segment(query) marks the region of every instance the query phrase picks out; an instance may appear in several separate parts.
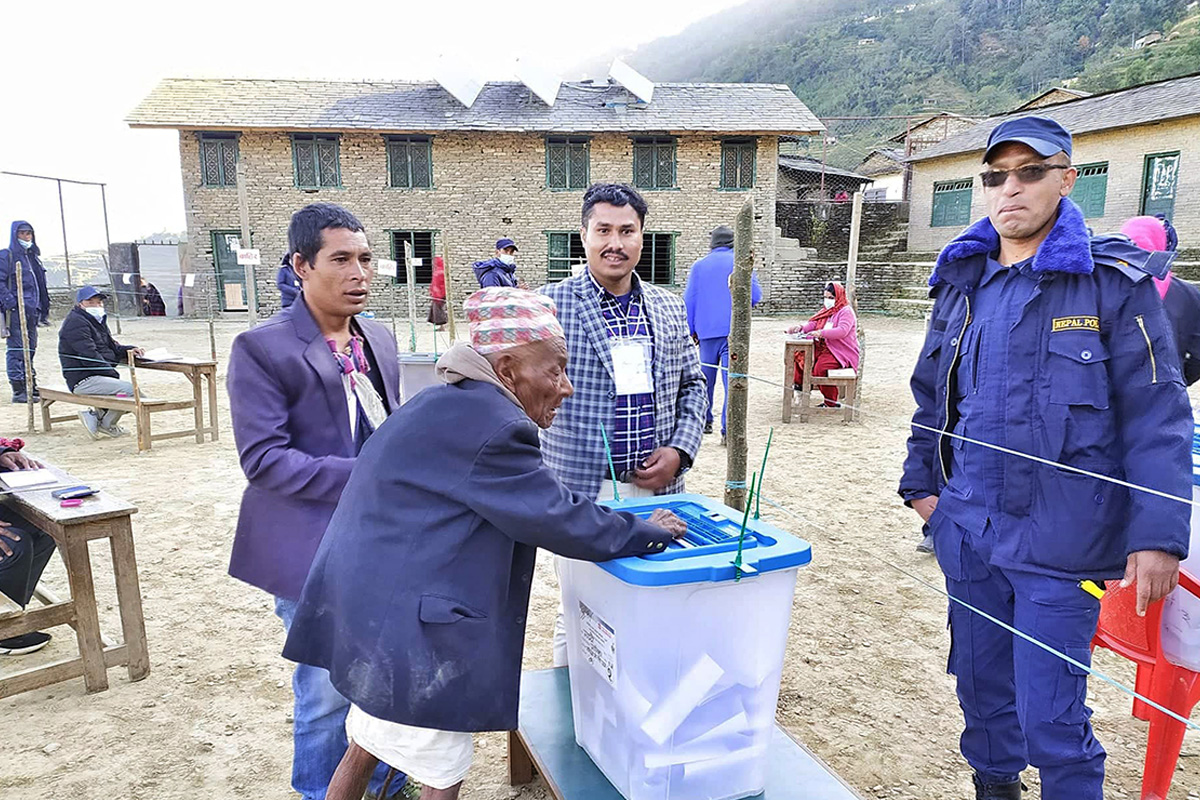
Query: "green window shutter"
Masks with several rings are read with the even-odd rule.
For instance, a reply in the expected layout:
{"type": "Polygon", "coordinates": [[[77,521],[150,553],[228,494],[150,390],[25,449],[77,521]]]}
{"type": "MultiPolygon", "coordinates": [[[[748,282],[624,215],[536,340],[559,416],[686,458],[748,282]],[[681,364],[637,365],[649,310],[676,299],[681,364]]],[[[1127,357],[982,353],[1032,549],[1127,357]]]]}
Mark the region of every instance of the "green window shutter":
{"type": "Polygon", "coordinates": [[[720,189],[750,189],[754,187],[756,160],[756,142],[752,140],[730,140],[722,143],[721,160],[721,178],[720,189]]]}
{"type": "Polygon", "coordinates": [[[931,227],[947,227],[952,226],[963,227],[970,223],[973,179],[962,179],[953,181],[935,182],[933,192],[933,204],[931,220],[931,227]]]}
{"type": "Polygon", "coordinates": [[[663,189],[674,188],[676,176],[676,144],[674,138],[664,137],[634,139],[634,161],[633,165],[634,185],[639,188],[654,189],[663,189]]]}
{"type": "Polygon", "coordinates": [[[1180,153],[1178,151],[1171,153],[1162,153],[1145,156],[1141,208],[1141,213],[1145,215],[1163,214],[1169,218],[1172,216],[1179,177],[1180,153]]]}
{"type": "Polygon", "coordinates": [[[639,188],[654,188],[654,164],[655,160],[653,144],[634,144],[634,185],[639,188]]]}
{"type": "Polygon", "coordinates": [[[202,184],[208,187],[236,187],[236,167],[238,155],[236,134],[199,134],[202,184]]]}
{"type": "Polygon", "coordinates": [[[674,257],[675,233],[644,233],[643,238],[643,249],[636,271],[640,279],[645,282],[658,285],[672,285],[674,281],[674,257]]]}
{"type": "Polygon", "coordinates": [[[340,187],[339,141],[337,136],[302,134],[294,134],[292,138],[293,144],[294,170],[296,185],[301,188],[319,188],[340,187]]]}
{"type": "Polygon", "coordinates": [[[1106,201],[1108,163],[1101,163],[1078,166],[1078,179],[1070,196],[1080,207],[1086,218],[1096,218],[1104,216],[1106,201]]]}
{"type": "Polygon", "coordinates": [[[589,185],[590,158],[589,141],[583,137],[548,137],[546,161],[547,171],[547,187],[554,189],[583,189],[589,185]]]}
{"type": "Polygon", "coordinates": [[[581,238],[579,232],[547,232],[547,247],[548,257],[547,282],[551,283],[560,281],[572,276],[572,271],[575,266],[585,261],[586,257],[581,238]]]}
{"type": "Polygon", "coordinates": [[[432,188],[432,151],[431,140],[427,137],[388,137],[387,142],[389,186],[393,188],[432,188]]]}

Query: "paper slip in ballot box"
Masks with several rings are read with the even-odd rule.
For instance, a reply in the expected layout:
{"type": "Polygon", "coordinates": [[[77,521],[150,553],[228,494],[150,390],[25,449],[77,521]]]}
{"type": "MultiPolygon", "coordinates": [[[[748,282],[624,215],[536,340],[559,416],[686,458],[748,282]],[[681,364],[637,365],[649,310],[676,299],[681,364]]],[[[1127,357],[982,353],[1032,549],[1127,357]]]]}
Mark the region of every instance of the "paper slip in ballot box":
{"type": "Polygon", "coordinates": [[[401,352],[399,356],[399,362],[401,397],[401,404],[407,403],[416,393],[425,388],[442,384],[436,373],[436,366],[439,356],[434,354],[424,353],[407,353],[401,352]]]}
{"type": "Polygon", "coordinates": [[[569,667],[576,740],[626,800],[732,800],[759,794],[764,788],[764,759],[772,733],[798,567],[811,561],[810,544],[763,522],[750,521],[743,544],[742,577],[735,582],[735,566],[742,513],[699,495],[672,495],[605,503],[647,518],[655,508],[668,508],[688,523],[688,535],[662,553],[595,564],[559,558],[568,643],[569,667]]]}
{"type": "MultiPolygon", "coordinates": [[[[1164,603],[1161,622],[1161,635],[1164,654],[1171,663],[1195,671],[1200,671],[1200,599],[1178,587],[1169,595],[1164,603]]],[[[1194,426],[1193,453],[1193,504],[1191,510],[1191,524],[1189,556],[1180,565],[1194,576],[1200,574],[1200,423],[1194,426]]]]}

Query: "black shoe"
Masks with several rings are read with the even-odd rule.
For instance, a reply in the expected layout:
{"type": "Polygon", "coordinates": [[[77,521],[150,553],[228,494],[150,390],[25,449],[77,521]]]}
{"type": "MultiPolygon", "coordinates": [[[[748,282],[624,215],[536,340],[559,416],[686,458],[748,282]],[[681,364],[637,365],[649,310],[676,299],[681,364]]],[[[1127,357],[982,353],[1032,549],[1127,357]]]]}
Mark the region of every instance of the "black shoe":
{"type": "Polygon", "coordinates": [[[713,423],[711,421],[706,423],[704,430],[704,434],[710,434],[714,431],[713,427],[713,423]]]}
{"type": "Polygon", "coordinates": [[[1010,782],[1000,783],[984,783],[977,773],[973,777],[976,794],[976,800],[1021,800],[1021,794],[1025,788],[1019,779],[1010,782]]]}
{"type": "Polygon", "coordinates": [[[12,403],[26,403],[28,399],[26,391],[26,386],[24,382],[10,381],[10,385],[12,390],[12,403]]]}
{"type": "Polygon", "coordinates": [[[932,536],[927,534],[923,538],[922,542],[918,544],[916,548],[917,552],[927,554],[935,554],[932,536]]]}
{"type": "Polygon", "coordinates": [[[45,647],[51,641],[51,636],[43,632],[32,632],[0,641],[0,655],[22,655],[35,652],[45,647]]]}
{"type": "Polygon", "coordinates": [[[723,447],[727,446],[727,438],[725,434],[722,434],[721,439],[720,445],[723,447]]]}

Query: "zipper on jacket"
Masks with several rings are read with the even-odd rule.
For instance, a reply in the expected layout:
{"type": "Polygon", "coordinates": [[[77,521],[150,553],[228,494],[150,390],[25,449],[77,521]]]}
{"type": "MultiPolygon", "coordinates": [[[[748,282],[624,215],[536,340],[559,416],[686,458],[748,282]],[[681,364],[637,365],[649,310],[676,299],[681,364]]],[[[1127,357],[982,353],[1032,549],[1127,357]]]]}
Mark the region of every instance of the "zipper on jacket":
{"type": "Polygon", "coordinates": [[[944,481],[948,484],[949,478],[946,466],[942,444],[945,435],[948,431],[950,412],[951,394],[949,390],[952,382],[952,377],[958,361],[966,330],[971,320],[971,312],[969,296],[963,295],[966,303],[966,314],[964,322],[956,341],[954,354],[947,375],[945,409],[945,420],[943,428],[939,433],[937,441],[937,450],[944,481]]]}
{"type": "Polygon", "coordinates": [[[1157,373],[1156,360],[1151,340],[1148,334],[1143,315],[1137,315],[1136,320],[1146,342],[1149,356],[1152,373],[1152,384],[1157,384],[1157,373]]]}

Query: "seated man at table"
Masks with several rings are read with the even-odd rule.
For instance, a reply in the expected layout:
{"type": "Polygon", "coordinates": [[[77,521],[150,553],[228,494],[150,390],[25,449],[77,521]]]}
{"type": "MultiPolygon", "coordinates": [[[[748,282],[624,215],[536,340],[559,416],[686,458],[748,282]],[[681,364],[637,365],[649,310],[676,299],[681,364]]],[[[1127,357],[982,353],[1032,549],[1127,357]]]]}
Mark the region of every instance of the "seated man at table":
{"type": "Polygon", "coordinates": [[[661,508],[648,521],[596,505],[591,498],[571,491],[542,462],[538,429],[549,428],[562,401],[571,395],[565,339],[551,299],[515,288],[491,287],[473,294],[465,303],[472,343],[455,345],[442,356],[436,369],[447,385],[426,389],[392,415],[363,447],[315,557],[283,652],[286,658],[328,669],[333,684],[352,704],[345,726],[351,744],[328,789],[326,800],[359,800],[377,760],[382,760],[424,785],[422,800],[454,800],[472,761],[472,731],[515,730],[525,625],[537,547],[572,558],[597,561],[661,551],[686,528],[681,520],[661,508]]]}
{"type": "MultiPolygon", "coordinates": [[[[32,598],[37,584],[55,549],[55,543],[51,536],[32,527],[6,505],[0,505],[0,592],[24,608],[32,598]]],[[[50,642],[51,636],[45,632],[35,631],[0,641],[0,655],[22,655],[40,650],[50,642]]],[[[24,443],[18,439],[11,440],[0,438],[0,472],[37,468],[41,465],[19,452],[24,443]]]]}
{"type": "MultiPolygon", "coordinates": [[[[116,364],[127,363],[127,353],[131,351],[137,356],[143,355],[142,349],[131,345],[121,345],[112,336],[107,326],[104,302],[107,296],[90,285],[79,288],[76,305],[66,316],[60,329],[58,351],[61,365],[68,388],[75,394],[133,397],[133,384],[121,379],[115,368],[116,364]]],[[[92,440],[105,436],[115,438],[127,434],[117,423],[125,411],[94,408],[80,411],[79,416],[92,440]]]]}

